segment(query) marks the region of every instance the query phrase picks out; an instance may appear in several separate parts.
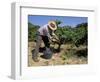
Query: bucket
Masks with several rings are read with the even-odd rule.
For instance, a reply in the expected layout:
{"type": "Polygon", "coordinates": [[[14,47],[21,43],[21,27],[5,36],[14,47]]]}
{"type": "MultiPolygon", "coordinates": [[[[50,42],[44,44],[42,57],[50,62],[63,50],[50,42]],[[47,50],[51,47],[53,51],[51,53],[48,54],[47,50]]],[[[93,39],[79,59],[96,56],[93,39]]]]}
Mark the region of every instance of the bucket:
{"type": "Polygon", "coordinates": [[[51,59],[53,54],[51,50],[49,49],[51,48],[46,48],[46,49],[43,53],[42,57],[46,59],[51,59]]]}

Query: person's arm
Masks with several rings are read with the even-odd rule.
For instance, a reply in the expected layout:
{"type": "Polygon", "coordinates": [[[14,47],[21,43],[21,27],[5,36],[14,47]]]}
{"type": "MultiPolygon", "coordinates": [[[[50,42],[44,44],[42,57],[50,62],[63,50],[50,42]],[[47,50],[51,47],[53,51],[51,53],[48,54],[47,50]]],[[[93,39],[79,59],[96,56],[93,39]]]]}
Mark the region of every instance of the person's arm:
{"type": "Polygon", "coordinates": [[[43,33],[44,35],[49,37],[49,34],[46,29],[43,29],[43,33]]]}
{"type": "Polygon", "coordinates": [[[57,35],[53,32],[52,34],[53,38],[59,41],[59,39],[57,35]]]}
{"type": "Polygon", "coordinates": [[[45,29],[43,29],[43,33],[46,37],[47,35],[49,39],[50,38],[52,37],[49,32],[45,29]]]}
{"type": "Polygon", "coordinates": [[[52,39],[52,35],[51,37],[50,33],[47,33],[48,38],[52,39]]]}

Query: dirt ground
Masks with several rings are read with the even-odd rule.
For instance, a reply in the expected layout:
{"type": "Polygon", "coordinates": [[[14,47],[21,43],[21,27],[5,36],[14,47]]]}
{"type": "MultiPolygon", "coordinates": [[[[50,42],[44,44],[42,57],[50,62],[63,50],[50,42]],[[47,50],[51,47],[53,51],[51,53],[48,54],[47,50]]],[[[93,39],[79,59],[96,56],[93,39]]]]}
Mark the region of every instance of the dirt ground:
{"type": "MultiPolygon", "coordinates": [[[[39,58],[39,62],[34,62],[32,58],[32,50],[34,50],[35,46],[35,42],[28,42],[28,65],[29,67],[34,66],[41,66],[56,65],[66,65],[66,64],[70,65],[75,64],[87,64],[88,63],[87,56],[84,57],[84,56],[77,55],[79,54],[77,52],[76,55],[73,55],[73,51],[74,51],[78,50],[76,51],[81,51],[79,50],[87,48],[84,46],[80,46],[79,48],[73,47],[73,50],[72,52],[71,49],[72,51],[71,46],[70,44],[62,45],[61,47],[61,51],[58,53],[54,53],[51,59],[44,59],[40,57],[42,54],[43,56],[43,53],[39,53],[39,58]],[[63,55],[64,54],[66,55],[63,55]]],[[[42,43],[41,47],[42,47],[45,45],[42,43]]],[[[84,52],[81,52],[81,54],[84,54],[84,52]]],[[[87,53],[86,51],[85,55],[87,53]]],[[[55,47],[57,47],[56,45],[55,47]]]]}

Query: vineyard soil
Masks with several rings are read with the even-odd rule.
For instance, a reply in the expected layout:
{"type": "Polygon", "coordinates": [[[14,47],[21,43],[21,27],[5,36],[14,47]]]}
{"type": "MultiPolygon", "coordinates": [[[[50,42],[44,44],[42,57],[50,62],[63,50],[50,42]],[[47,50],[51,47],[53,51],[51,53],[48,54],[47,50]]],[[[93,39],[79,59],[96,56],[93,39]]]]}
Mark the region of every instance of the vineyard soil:
{"type": "MultiPolygon", "coordinates": [[[[71,44],[65,44],[61,46],[61,51],[53,54],[52,58],[51,59],[47,59],[41,58],[41,54],[42,55],[44,54],[41,52],[39,52],[39,62],[34,62],[32,58],[32,51],[34,50],[35,46],[35,42],[28,42],[28,65],[29,67],[34,66],[46,66],[50,65],[48,66],[53,65],[64,65],[68,64],[66,65],[80,64],[87,64],[88,63],[88,59],[87,56],[88,58],[87,51],[87,46],[83,45],[79,47],[78,48],[74,46],[73,48],[71,44]]],[[[44,45],[42,42],[41,47],[44,47],[44,45]]],[[[57,45],[54,46],[57,47],[57,45]]]]}

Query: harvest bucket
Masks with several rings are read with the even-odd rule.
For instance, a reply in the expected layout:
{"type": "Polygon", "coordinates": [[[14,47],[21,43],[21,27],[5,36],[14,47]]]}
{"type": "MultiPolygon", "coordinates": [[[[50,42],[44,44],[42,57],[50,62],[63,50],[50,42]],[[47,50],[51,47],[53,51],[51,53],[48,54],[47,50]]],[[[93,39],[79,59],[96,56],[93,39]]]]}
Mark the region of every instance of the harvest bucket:
{"type": "Polygon", "coordinates": [[[46,59],[51,59],[53,54],[51,50],[49,49],[51,48],[46,48],[46,49],[43,53],[42,57],[46,59]]]}

